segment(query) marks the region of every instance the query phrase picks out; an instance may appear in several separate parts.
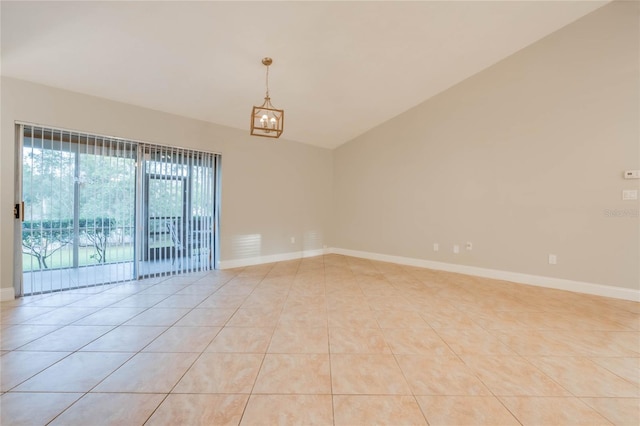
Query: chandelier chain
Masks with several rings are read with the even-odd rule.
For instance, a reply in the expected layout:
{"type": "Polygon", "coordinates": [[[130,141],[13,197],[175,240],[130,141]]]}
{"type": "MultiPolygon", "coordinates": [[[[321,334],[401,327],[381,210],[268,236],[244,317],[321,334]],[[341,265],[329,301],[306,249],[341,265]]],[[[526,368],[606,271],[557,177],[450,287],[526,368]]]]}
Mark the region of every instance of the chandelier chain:
{"type": "Polygon", "coordinates": [[[266,77],[266,98],[269,98],[269,66],[267,66],[266,77]]]}

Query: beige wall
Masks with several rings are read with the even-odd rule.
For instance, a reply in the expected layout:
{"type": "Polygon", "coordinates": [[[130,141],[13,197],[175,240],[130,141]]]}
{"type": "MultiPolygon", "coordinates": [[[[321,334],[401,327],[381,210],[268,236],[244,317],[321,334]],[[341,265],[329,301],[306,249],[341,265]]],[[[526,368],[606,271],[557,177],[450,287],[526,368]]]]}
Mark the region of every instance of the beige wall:
{"type": "Polygon", "coordinates": [[[591,14],[348,143],[334,151],[334,211],[331,241],[334,247],[500,270],[636,289],[640,288],[638,202],[620,200],[622,188],[638,188],[639,180],[623,180],[623,170],[640,169],[639,130],[639,15],[637,2],[616,2],[591,14]],[[548,265],[549,253],[558,255],[558,265],[548,265]],[[607,217],[606,210],[621,212],[625,217],[607,217]],[[453,255],[453,243],[461,245],[461,254],[453,255]],[[464,243],[473,242],[473,251],[465,251],[464,243]],[[434,242],[440,243],[440,252],[433,252],[434,242]]]}
{"type": "Polygon", "coordinates": [[[249,136],[247,132],[111,101],[8,78],[2,78],[1,93],[2,118],[0,152],[1,177],[0,188],[3,207],[0,211],[0,279],[2,288],[10,288],[12,284],[14,254],[12,205],[14,201],[14,121],[18,120],[88,132],[222,153],[221,261],[225,261],[318,249],[323,249],[330,210],[332,165],[331,151],[281,139],[277,141],[249,136]],[[296,238],[295,245],[290,242],[291,236],[296,238]]]}

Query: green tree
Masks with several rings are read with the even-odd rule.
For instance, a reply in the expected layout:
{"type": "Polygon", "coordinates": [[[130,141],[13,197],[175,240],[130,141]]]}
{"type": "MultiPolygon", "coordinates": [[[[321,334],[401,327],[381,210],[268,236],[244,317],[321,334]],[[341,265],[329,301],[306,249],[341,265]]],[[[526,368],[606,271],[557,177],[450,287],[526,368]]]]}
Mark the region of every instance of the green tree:
{"type": "Polygon", "coordinates": [[[69,225],[69,221],[42,221],[38,222],[23,222],[22,242],[23,252],[36,258],[40,269],[48,269],[47,260],[49,257],[72,241],[73,232],[69,225]]]}
{"type": "Polygon", "coordinates": [[[115,220],[107,218],[97,218],[93,220],[81,220],[81,226],[84,230],[84,235],[93,245],[96,251],[97,252],[89,257],[94,259],[99,263],[107,263],[106,252],[110,233],[115,226],[115,220]]]}

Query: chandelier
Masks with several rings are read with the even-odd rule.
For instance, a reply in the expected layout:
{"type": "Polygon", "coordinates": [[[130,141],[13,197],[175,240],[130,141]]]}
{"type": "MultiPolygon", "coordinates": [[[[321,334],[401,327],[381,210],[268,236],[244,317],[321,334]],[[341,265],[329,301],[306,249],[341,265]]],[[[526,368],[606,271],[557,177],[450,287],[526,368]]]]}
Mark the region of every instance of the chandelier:
{"type": "Polygon", "coordinates": [[[264,57],[261,62],[267,67],[266,74],[266,94],[262,105],[253,107],[251,118],[251,135],[274,138],[279,138],[283,132],[284,114],[284,110],[275,108],[271,103],[269,93],[269,67],[273,61],[270,57],[264,57]]]}

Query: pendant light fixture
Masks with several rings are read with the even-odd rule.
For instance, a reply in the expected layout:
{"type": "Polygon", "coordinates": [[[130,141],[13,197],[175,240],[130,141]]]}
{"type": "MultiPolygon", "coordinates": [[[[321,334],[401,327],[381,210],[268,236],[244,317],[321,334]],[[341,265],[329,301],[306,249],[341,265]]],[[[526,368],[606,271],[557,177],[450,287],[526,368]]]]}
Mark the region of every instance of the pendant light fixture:
{"type": "Polygon", "coordinates": [[[267,67],[266,74],[266,95],[262,105],[253,107],[251,118],[251,135],[274,138],[279,138],[283,131],[284,115],[284,110],[278,109],[271,104],[269,92],[269,67],[273,61],[270,57],[264,57],[261,62],[267,67]]]}

